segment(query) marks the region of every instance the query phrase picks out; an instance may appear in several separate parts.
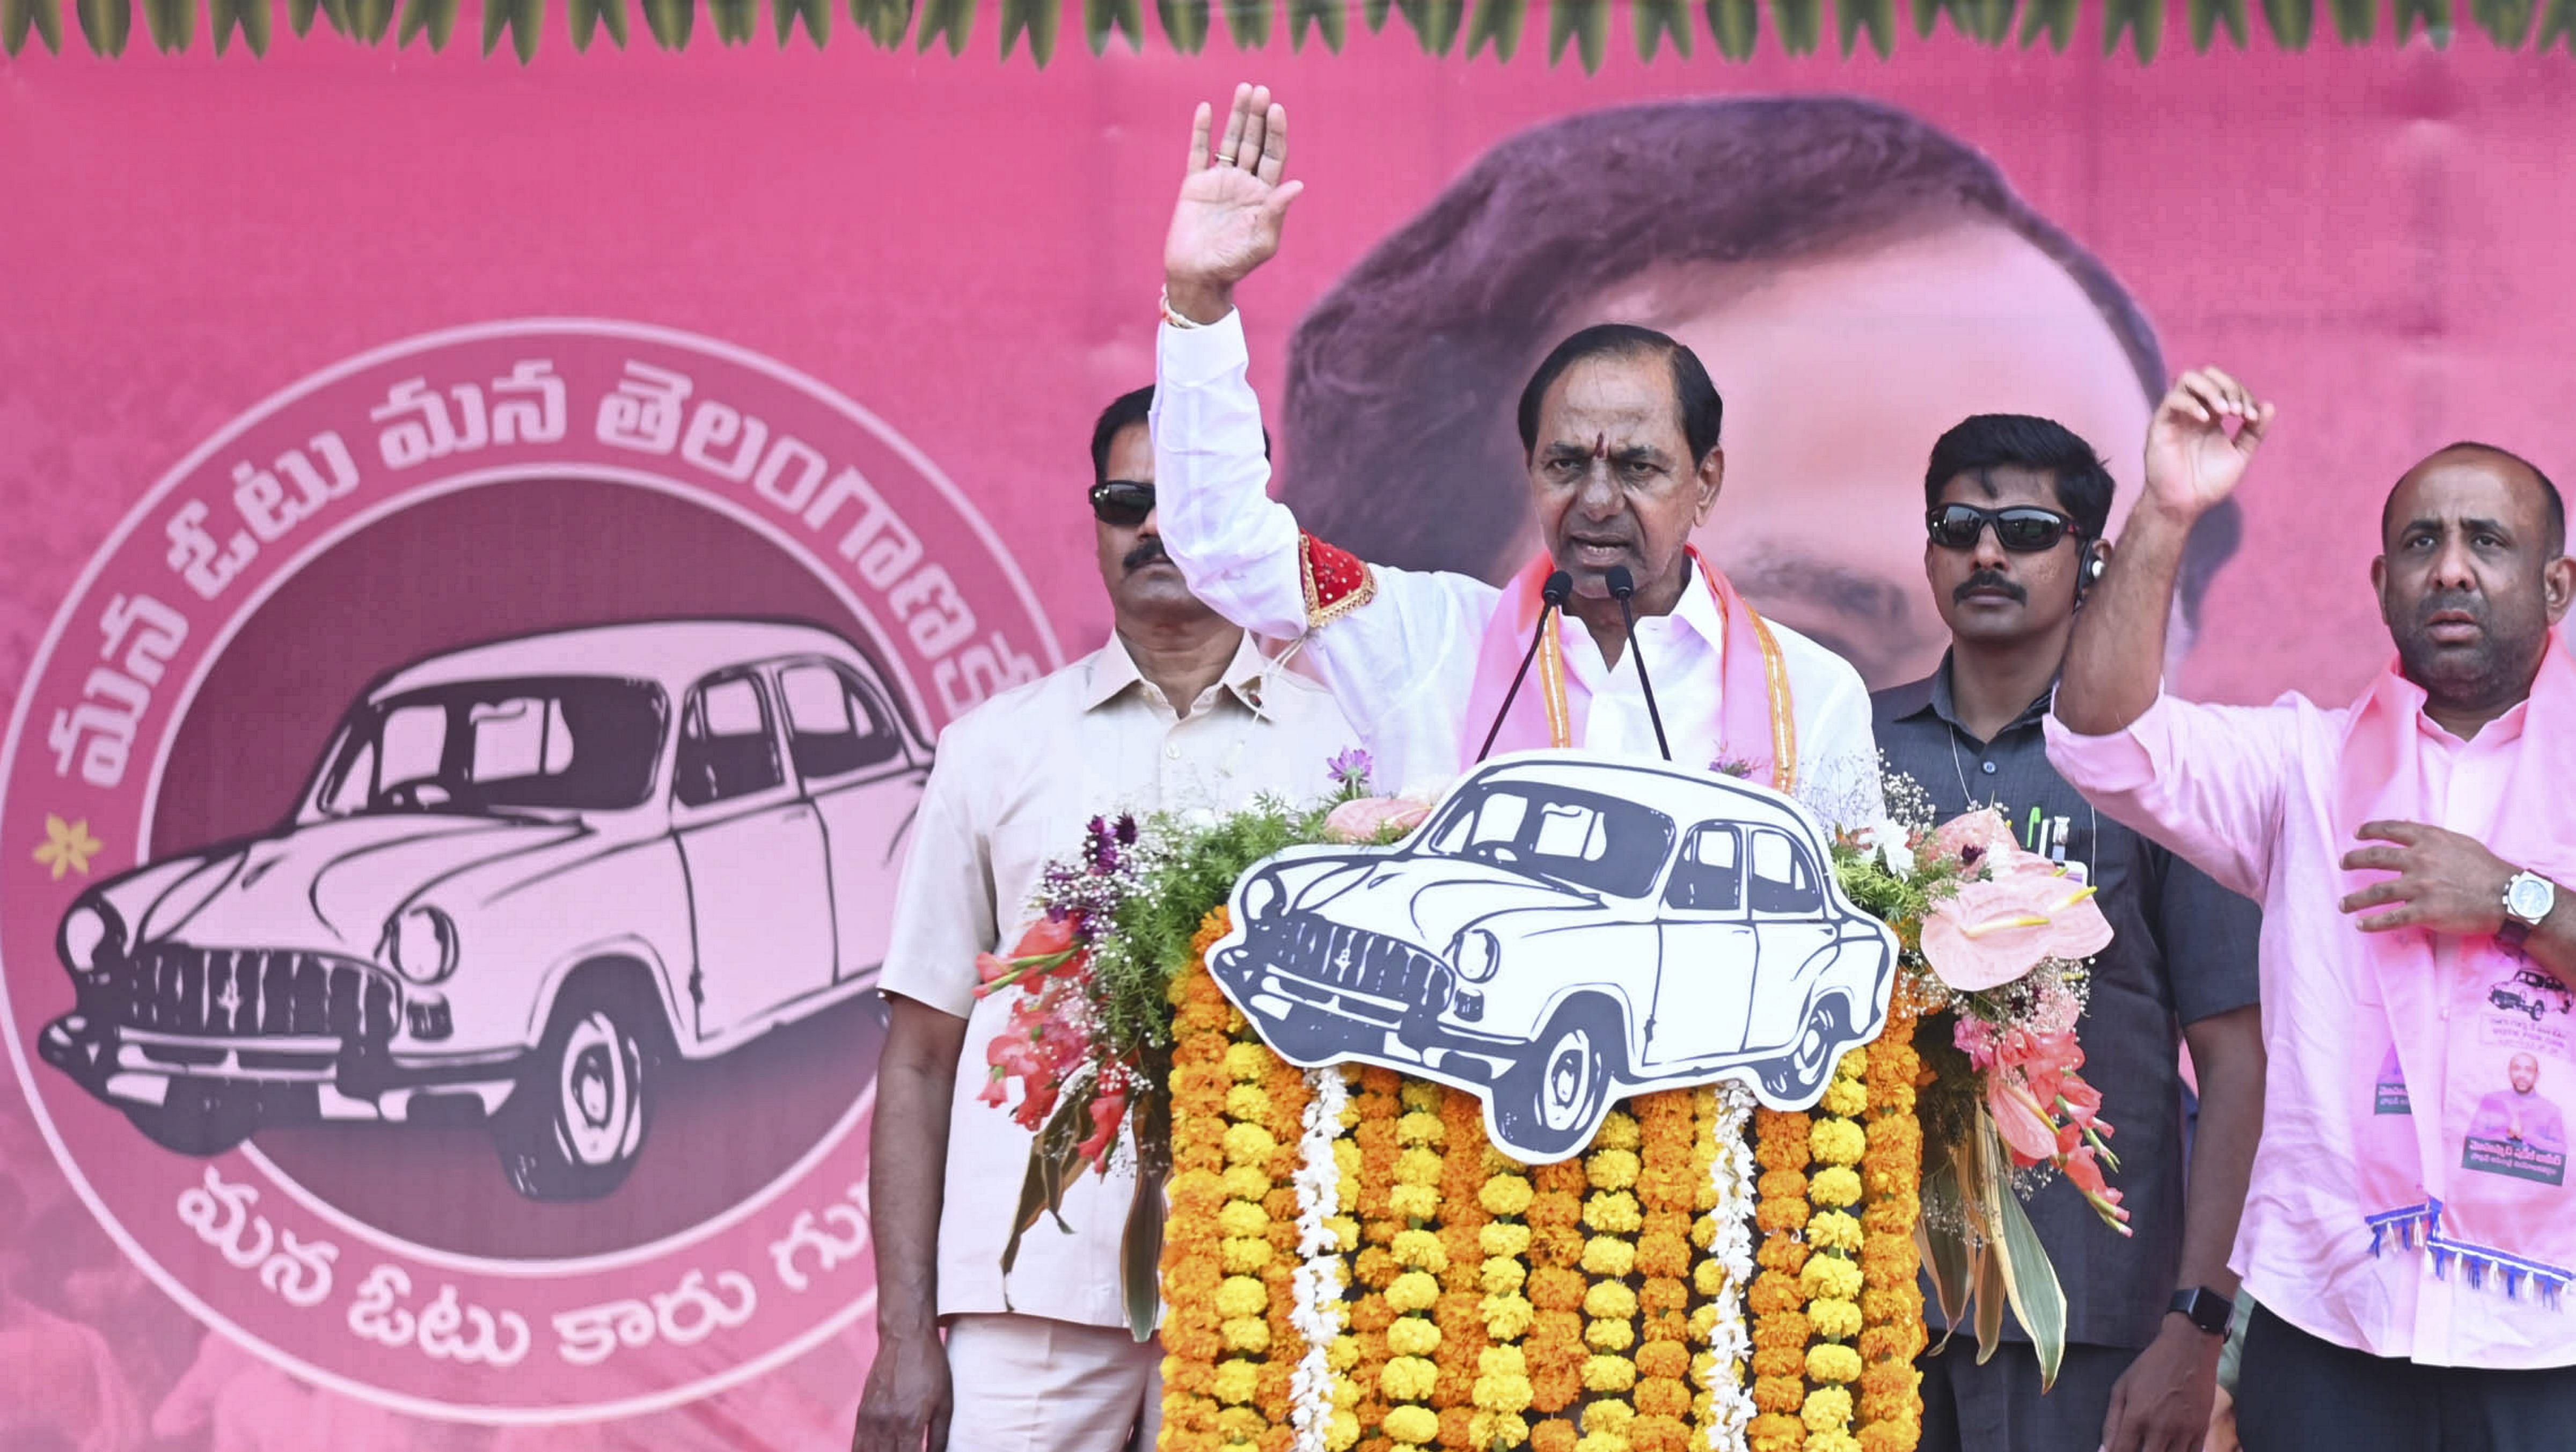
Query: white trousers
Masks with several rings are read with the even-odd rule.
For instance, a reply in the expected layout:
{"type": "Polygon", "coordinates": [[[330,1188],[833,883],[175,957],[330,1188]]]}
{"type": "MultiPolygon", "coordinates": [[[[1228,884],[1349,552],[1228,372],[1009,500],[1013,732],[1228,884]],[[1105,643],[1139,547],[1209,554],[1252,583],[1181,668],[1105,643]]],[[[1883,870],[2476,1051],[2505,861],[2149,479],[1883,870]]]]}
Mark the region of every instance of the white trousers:
{"type": "Polygon", "coordinates": [[[946,1347],[952,1378],[953,1409],[948,1440],[949,1452],[1122,1452],[1131,1445],[1152,1452],[1160,1427],[1160,1364],[1163,1354],[1159,1339],[1139,1344],[1124,1328],[1096,1327],[1016,1314],[977,1314],[948,1317],[946,1347]]]}

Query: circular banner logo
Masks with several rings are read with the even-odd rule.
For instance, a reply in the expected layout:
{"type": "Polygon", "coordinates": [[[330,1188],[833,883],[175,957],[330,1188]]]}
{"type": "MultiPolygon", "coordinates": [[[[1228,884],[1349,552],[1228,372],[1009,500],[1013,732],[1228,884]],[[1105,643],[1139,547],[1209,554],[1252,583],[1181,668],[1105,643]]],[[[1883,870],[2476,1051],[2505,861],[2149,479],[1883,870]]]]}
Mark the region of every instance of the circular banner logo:
{"type": "Polygon", "coordinates": [[[862,1204],[867,1113],[894,883],[940,724],[1060,658],[1027,584],[982,520],[921,452],[861,408],[780,365],[708,339],[623,323],[545,320],[477,326],[396,344],[296,384],[200,447],[136,507],[59,611],[19,697],[0,768],[0,1008],[17,1072],[68,1178],[129,1255],[200,1318],[302,1378],[400,1411],[490,1423],[589,1420],[667,1408],[762,1373],[830,1337],[874,1305],[862,1204]]]}

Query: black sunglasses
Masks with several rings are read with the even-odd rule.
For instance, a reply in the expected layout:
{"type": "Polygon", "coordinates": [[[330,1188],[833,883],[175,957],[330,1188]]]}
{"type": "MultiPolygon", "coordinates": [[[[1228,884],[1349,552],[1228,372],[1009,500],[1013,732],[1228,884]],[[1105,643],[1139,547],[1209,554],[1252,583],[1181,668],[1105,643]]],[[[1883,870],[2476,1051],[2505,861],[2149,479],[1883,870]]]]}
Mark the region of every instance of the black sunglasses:
{"type": "Polygon", "coordinates": [[[1126,528],[1141,524],[1155,507],[1154,487],[1150,483],[1113,479],[1094,485],[1088,493],[1094,515],[1101,522],[1115,527],[1126,528]]]}
{"type": "Polygon", "coordinates": [[[1987,509],[1963,503],[1953,503],[1928,510],[1926,519],[1930,541],[1947,549],[1973,550],[1986,526],[1991,523],[2003,548],[2014,553],[2035,553],[2053,548],[2070,532],[2081,534],[2069,517],[2037,506],[2016,506],[1999,509],[1987,509]]]}

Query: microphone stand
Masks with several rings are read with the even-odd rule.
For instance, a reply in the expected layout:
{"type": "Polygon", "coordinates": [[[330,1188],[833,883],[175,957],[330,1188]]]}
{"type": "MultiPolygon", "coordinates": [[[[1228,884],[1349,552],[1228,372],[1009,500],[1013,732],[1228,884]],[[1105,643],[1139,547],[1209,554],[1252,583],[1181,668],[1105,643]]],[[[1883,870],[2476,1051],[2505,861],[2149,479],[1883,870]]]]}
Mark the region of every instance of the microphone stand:
{"type": "Polygon", "coordinates": [[[1490,752],[1510,708],[1530,669],[1545,633],[1571,591],[1571,576],[1560,569],[1547,578],[1542,590],[1543,606],[1529,646],[1476,758],[1480,764],[1490,752]]]}
{"type": "Polygon", "coordinates": [[[1669,746],[1636,634],[1631,599],[1635,591],[1633,576],[1624,566],[1613,566],[1605,575],[1605,582],[1621,607],[1623,623],[1628,635],[1627,646],[1635,664],[1658,746],[1664,760],[1672,761],[1669,746]]]}

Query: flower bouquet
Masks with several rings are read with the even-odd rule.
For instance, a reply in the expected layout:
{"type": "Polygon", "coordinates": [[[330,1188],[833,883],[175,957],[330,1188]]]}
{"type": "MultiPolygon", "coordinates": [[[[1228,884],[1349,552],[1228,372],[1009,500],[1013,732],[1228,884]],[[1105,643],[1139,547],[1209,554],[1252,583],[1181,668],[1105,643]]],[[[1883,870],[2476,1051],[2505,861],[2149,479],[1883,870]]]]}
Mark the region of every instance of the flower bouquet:
{"type": "Polygon", "coordinates": [[[2101,1171],[2114,1167],[2074,1034],[2090,956],[2110,934],[2086,887],[2017,845],[1991,811],[1933,826],[1924,794],[1900,776],[1876,825],[1832,837],[1832,868],[1849,903],[1891,925],[1901,947],[1887,1035],[1844,1056],[1814,1114],[1761,1112],[1737,1084],[1645,1095],[1612,1115],[1586,1157],[1526,1167],[1488,1145],[1473,1097],[1376,1068],[1299,1070],[1269,1053],[1213,985],[1204,956],[1226,932],[1228,895],[1252,866],[1294,845],[1399,842],[1431,811],[1431,802],[1371,796],[1363,754],[1336,758],[1337,791],[1306,807],[1265,799],[1237,812],[1094,820],[1079,851],[1049,866],[1031,905],[1036,920],[1012,951],[980,960],[981,992],[1017,993],[1007,1027],[988,1047],[988,1100],[1037,1133],[1003,1266],[1081,1172],[1133,1154],[1139,1189],[1124,1232],[1121,1276],[1132,1331],[1150,1336],[1169,1294],[1167,1420],[1185,1410],[1207,1429],[1230,1417],[1296,1420],[1299,1447],[1347,1447],[1345,1423],[1416,1431],[1427,1416],[1467,1415],[1489,1446],[1554,1445],[1567,1428],[1634,1421],[1657,1446],[1684,1420],[1712,1446],[1797,1447],[1821,1424],[1829,1446],[1911,1447],[1920,1421],[1910,1361],[1924,1334],[1915,1278],[1919,1246],[1953,1325],[1969,1312],[1990,1347],[2009,1300],[2053,1371],[2063,1343],[2064,1300],[2018,1198],[2063,1171],[2117,1227],[2127,1216],[2101,1171]],[[1540,1195],[1529,1243],[1500,1228],[1526,1186],[1540,1195]]]}

